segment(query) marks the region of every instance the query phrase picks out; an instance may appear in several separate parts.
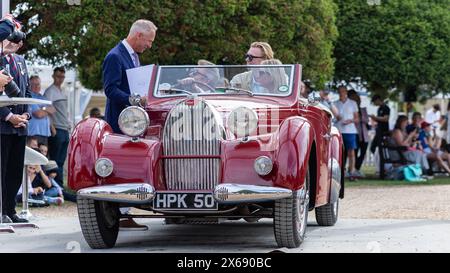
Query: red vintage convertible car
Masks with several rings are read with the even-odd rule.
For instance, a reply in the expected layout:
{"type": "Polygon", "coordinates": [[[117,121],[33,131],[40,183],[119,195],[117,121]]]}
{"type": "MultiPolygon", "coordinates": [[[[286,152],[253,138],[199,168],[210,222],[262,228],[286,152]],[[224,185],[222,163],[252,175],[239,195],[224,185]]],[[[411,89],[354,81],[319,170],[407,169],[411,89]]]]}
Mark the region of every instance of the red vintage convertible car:
{"type": "MultiPolygon", "coordinates": [[[[132,217],[165,218],[166,224],[209,223],[224,220],[244,220],[250,222],[263,218],[273,218],[273,227],[276,241],[279,247],[297,248],[304,239],[309,210],[314,210],[318,224],[322,226],[333,226],[338,218],[338,200],[343,197],[343,147],[341,135],[331,122],[333,113],[315,100],[302,97],[304,85],[301,80],[302,65],[273,65],[268,66],[155,66],[152,70],[147,105],[131,105],[122,112],[119,118],[119,126],[124,134],[115,134],[106,121],[93,118],[85,119],[77,125],[71,137],[69,149],[69,186],[77,191],[79,219],[85,240],[93,248],[109,248],[115,245],[119,230],[119,219],[132,217]],[[121,214],[120,207],[131,207],[147,211],[143,214],[121,214]]],[[[129,103],[136,102],[134,94],[129,103]]]]}

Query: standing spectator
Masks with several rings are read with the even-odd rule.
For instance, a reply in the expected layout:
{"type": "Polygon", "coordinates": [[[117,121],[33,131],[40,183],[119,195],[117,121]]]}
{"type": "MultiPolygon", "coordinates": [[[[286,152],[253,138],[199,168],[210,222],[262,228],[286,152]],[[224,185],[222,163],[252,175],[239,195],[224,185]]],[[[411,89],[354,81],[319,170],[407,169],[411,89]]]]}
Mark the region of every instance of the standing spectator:
{"type": "MultiPolygon", "coordinates": [[[[28,112],[28,108],[25,104],[16,106],[0,107],[1,145],[1,161],[2,175],[1,179],[2,187],[2,220],[6,223],[11,222],[18,223],[29,222],[25,219],[21,219],[15,212],[16,203],[16,196],[22,182],[23,174],[27,129],[26,127],[31,116],[28,112]]],[[[8,68],[13,79],[21,91],[17,96],[20,97],[30,97],[28,72],[25,60],[22,56],[14,54],[22,45],[22,41],[18,44],[5,40],[2,45],[4,56],[1,60],[3,66],[8,68]]]]}
{"type": "Polygon", "coordinates": [[[353,100],[357,103],[359,118],[359,122],[355,123],[358,134],[358,147],[355,152],[356,156],[355,171],[355,177],[365,177],[365,174],[361,170],[362,165],[364,161],[368,146],[369,139],[368,130],[368,126],[369,118],[366,107],[361,107],[361,99],[357,92],[353,89],[348,91],[348,97],[353,100]]]}
{"type": "Polygon", "coordinates": [[[343,138],[346,157],[344,161],[344,167],[348,158],[348,167],[346,175],[348,177],[352,180],[356,177],[355,170],[355,151],[357,148],[357,130],[355,124],[358,124],[359,120],[358,106],[355,101],[348,99],[348,92],[346,86],[340,86],[338,89],[339,96],[339,100],[335,102],[338,113],[336,117],[337,123],[337,127],[341,133],[343,138]]]}
{"type": "MultiPolygon", "coordinates": [[[[50,128],[50,123],[49,114],[54,114],[56,110],[53,106],[41,105],[37,105],[35,104],[30,106],[33,119],[30,120],[28,128],[28,137],[35,137],[39,143],[43,143],[48,146],[48,139],[51,135],[50,128]]],[[[30,82],[31,96],[36,99],[47,100],[44,96],[40,94],[41,90],[41,81],[39,76],[30,76],[30,82]]]]}
{"type": "MultiPolygon", "coordinates": [[[[118,118],[122,110],[131,104],[130,99],[134,98],[130,94],[130,90],[126,73],[126,70],[132,68],[140,66],[138,54],[142,54],[147,49],[151,48],[156,35],[157,27],[151,21],[145,20],[137,20],[131,27],[127,38],[121,41],[107,54],[103,63],[103,85],[107,98],[105,114],[106,120],[112,128],[115,133],[122,133],[118,125],[118,118]]],[[[120,220],[120,228],[142,229],[147,230],[148,226],[139,225],[132,218],[120,220]]],[[[144,97],[140,98],[140,105],[145,105],[147,98],[144,97]]],[[[121,214],[129,213],[129,208],[121,208],[121,214]]]]}
{"type": "Polygon", "coordinates": [[[377,122],[376,130],[374,139],[373,140],[370,148],[372,153],[375,153],[376,148],[378,147],[383,137],[389,133],[389,123],[390,109],[382,99],[380,95],[374,95],[371,100],[374,105],[378,106],[377,115],[378,116],[372,115],[370,115],[370,118],[376,122],[377,122]]]}
{"type": "Polygon", "coordinates": [[[446,129],[446,146],[448,147],[450,143],[450,125],[449,127],[450,121],[450,100],[448,103],[447,109],[446,122],[446,126],[444,126],[446,129]]]}
{"type": "Polygon", "coordinates": [[[45,98],[51,101],[56,111],[52,114],[50,114],[52,125],[52,129],[51,136],[48,140],[49,150],[49,157],[57,162],[59,169],[58,175],[55,180],[63,187],[63,171],[66,158],[69,141],[69,133],[71,126],[68,116],[68,104],[67,95],[63,92],[62,85],[65,79],[65,69],[62,67],[56,67],[53,72],[53,84],[46,89],[44,95],[45,98]]]}
{"type": "Polygon", "coordinates": [[[437,142],[440,143],[441,141],[442,136],[443,136],[440,129],[443,122],[442,115],[441,117],[440,105],[438,104],[434,104],[432,108],[427,111],[425,115],[425,120],[426,122],[431,124],[432,128],[432,129],[431,133],[434,138],[434,136],[438,137],[437,142]]]}
{"type": "Polygon", "coordinates": [[[439,104],[435,104],[426,112],[425,116],[425,120],[426,122],[431,124],[434,130],[435,129],[440,127],[441,117],[440,106],[439,104]]]}

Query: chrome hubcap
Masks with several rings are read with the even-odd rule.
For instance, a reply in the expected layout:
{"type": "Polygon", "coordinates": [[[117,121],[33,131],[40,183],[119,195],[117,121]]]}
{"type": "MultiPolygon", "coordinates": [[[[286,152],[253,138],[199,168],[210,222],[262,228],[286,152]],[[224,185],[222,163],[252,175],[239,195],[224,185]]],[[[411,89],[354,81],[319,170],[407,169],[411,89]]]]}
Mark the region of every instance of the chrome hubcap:
{"type": "Polygon", "coordinates": [[[297,229],[300,235],[304,234],[304,232],[306,228],[307,223],[306,222],[306,215],[308,211],[309,201],[309,190],[304,188],[297,193],[298,194],[296,198],[298,198],[297,206],[297,213],[298,211],[297,220],[298,218],[297,225],[297,229]]]}

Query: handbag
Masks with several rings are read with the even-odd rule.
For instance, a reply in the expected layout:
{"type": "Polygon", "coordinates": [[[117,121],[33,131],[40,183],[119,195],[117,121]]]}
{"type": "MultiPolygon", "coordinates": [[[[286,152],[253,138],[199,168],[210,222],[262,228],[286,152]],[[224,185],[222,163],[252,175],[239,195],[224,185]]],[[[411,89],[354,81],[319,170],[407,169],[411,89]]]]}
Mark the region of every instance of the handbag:
{"type": "Polygon", "coordinates": [[[405,180],[409,182],[422,182],[427,180],[423,178],[422,177],[422,170],[420,164],[411,164],[404,167],[403,172],[405,180]]]}

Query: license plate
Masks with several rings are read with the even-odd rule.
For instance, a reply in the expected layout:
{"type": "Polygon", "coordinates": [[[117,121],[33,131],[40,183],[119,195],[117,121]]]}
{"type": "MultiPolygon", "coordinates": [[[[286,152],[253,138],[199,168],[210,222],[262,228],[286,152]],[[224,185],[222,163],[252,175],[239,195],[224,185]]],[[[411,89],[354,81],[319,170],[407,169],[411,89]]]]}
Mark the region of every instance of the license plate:
{"type": "Polygon", "coordinates": [[[218,204],[215,200],[212,193],[186,192],[157,192],[153,201],[153,208],[157,209],[170,210],[218,210],[218,204]]]}

